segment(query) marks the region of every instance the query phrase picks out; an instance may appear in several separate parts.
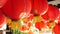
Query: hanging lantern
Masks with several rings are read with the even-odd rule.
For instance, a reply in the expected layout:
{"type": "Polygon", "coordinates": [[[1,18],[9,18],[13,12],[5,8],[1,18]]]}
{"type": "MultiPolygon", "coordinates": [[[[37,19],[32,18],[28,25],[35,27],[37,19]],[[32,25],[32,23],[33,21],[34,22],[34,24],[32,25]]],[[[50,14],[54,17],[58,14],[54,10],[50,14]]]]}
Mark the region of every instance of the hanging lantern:
{"type": "Polygon", "coordinates": [[[43,19],[53,21],[59,16],[59,11],[58,7],[51,5],[50,4],[48,10],[46,14],[42,15],[43,19]]]}
{"type": "MultiPolygon", "coordinates": [[[[27,16],[31,9],[31,2],[28,0],[9,0],[2,9],[3,10],[3,14],[4,13],[11,18],[11,19],[16,20],[20,19],[22,13],[27,13],[26,14],[27,16]]],[[[24,15],[25,14],[23,14],[23,15],[24,15]]]]}
{"type": "Polygon", "coordinates": [[[32,0],[32,9],[33,11],[32,12],[36,15],[42,15],[46,13],[48,8],[48,4],[47,0],[32,0]]]}

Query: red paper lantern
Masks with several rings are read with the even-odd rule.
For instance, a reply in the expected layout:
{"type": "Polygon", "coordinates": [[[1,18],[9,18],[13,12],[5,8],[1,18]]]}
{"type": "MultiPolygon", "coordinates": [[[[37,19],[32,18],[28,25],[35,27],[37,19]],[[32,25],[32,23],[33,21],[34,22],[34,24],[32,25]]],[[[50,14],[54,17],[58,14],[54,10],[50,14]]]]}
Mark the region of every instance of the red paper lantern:
{"type": "Polygon", "coordinates": [[[42,15],[46,13],[48,8],[48,4],[47,0],[32,0],[32,9],[34,14],[37,15],[42,15]]]}
{"type": "Polygon", "coordinates": [[[54,21],[59,15],[59,11],[58,7],[51,5],[50,4],[48,10],[46,14],[42,15],[43,19],[48,20],[54,21]]]}
{"type": "Polygon", "coordinates": [[[11,19],[16,20],[20,19],[20,17],[21,13],[25,13],[24,12],[28,15],[29,12],[30,14],[31,8],[31,2],[28,0],[9,0],[2,9],[3,10],[3,14],[4,13],[10,17],[11,19]]]}

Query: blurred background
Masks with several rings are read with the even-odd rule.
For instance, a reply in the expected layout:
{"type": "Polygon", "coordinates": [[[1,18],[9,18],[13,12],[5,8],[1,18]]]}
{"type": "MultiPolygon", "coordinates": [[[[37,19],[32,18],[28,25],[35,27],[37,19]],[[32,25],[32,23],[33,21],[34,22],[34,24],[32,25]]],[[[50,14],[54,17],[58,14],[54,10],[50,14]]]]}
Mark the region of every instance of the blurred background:
{"type": "MultiPolygon", "coordinates": [[[[60,7],[60,0],[47,0],[49,4],[51,4],[57,6],[59,9],[60,7]]],[[[5,26],[4,24],[2,28],[0,28],[0,30],[4,30],[7,29],[5,30],[9,31],[8,25],[6,23],[5,26]]],[[[11,34],[11,32],[10,32],[2,31],[4,32],[0,31],[1,32],[3,32],[0,34],[4,33],[5,34],[11,34]]]]}

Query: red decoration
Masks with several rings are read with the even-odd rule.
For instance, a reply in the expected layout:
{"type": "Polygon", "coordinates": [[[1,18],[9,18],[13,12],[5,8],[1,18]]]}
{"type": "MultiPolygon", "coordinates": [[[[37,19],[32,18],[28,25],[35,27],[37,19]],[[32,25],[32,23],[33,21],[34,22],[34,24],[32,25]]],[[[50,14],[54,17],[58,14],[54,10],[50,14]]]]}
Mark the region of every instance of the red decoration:
{"type": "Polygon", "coordinates": [[[58,7],[51,5],[50,4],[48,10],[46,14],[42,15],[43,19],[48,20],[54,21],[59,15],[59,11],[58,7]]]}
{"type": "Polygon", "coordinates": [[[3,13],[4,13],[11,18],[11,19],[16,20],[20,19],[20,14],[24,12],[26,12],[28,16],[28,13],[30,13],[31,7],[31,2],[28,0],[8,0],[8,1],[3,8],[2,7],[3,13]]]}
{"type": "Polygon", "coordinates": [[[60,34],[60,25],[56,24],[53,30],[55,34],[60,34]]]}
{"type": "Polygon", "coordinates": [[[40,29],[44,27],[44,22],[36,22],[35,25],[35,27],[39,29],[40,30],[42,30],[40,29]]]}
{"type": "Polygon", "coordinates": [[[42,15],[46,13],[48,8],[48,4],[47,0],[32,0],[32,9],[34,14],[37,15],[42,15]]]}

